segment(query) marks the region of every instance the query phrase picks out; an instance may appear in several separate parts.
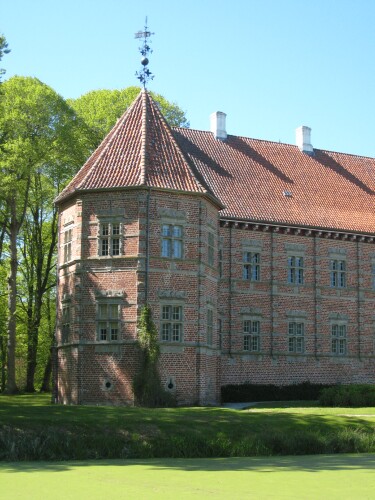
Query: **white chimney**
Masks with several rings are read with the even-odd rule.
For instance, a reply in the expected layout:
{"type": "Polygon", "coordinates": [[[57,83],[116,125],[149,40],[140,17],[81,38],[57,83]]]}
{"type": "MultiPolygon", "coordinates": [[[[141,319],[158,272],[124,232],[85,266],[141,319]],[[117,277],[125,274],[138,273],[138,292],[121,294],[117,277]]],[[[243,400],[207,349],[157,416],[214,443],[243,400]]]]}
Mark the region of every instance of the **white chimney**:
{"type": "Polygon", "coordinates": [[[214,135],[215,139],[225,140],[227,139],[226,124],[226,114],[223,112],[218,111],[213,113],[210,116],[210,130],[214,135]]]}
{"type": "Polygon", "coordinates": [[[296,144],[300,150],[301,151],[308,154],[314,152],[313,145],[312,147],[311,140],[311,128],[310,128],[306,126],[300,126],[300,127],[296,129],[296,144]]]}

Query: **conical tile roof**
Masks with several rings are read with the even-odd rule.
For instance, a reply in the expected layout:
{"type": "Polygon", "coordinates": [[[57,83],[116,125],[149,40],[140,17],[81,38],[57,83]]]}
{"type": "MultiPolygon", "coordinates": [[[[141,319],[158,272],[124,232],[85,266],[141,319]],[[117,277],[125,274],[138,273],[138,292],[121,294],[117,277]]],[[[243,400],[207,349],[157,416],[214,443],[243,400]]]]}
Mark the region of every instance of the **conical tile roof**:
{"type": "Polygon", "coordinates": [[[160,112],[157,105],[146,91],[142,90],[137,98],[120,119],[69,184],[56,198],[56,202],[60,202],[76,192],[88,190],[118,188],[134,186],[143,186],[206,194],[210,194],[206,188],[199,182],[177,144],[169,126],[160,112]]]}

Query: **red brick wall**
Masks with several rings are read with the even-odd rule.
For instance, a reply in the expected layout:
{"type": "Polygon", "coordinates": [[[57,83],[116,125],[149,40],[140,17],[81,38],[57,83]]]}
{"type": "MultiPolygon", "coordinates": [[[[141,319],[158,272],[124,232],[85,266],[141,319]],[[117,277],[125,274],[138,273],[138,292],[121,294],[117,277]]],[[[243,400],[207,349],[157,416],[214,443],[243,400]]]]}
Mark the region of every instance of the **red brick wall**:
{"type": "Polygon", "coordinates": [[[371,277],[371,257],[374,253],[374,244],[357,241],[345,241],[315,236],[303,236],[260,230],[256,231],[222,227],[221,234],[225,249],[224,275],[219,284],[220,300],[224,322],[223,332],[224,336],[221,372],[221,384],[249,382],[256,383],[289,384],[305,381],[328,383],[375,382],[374,329],[374,315],[375,292],[372,288],[371,277]],[[259,353],[244,352],[242,325],[245,310],[255,310],[259,315],[261,326],[261,348],[259,353]],[[242,279],[242,251],[253,239],[258,243],[261,255],[261,278],[259,282],[251,282],[242,279]],[[302,313],[305,326],[305,353],[299,354],[288,353],[288,321],[295,311],[302,313]],[[344,357],[331,354],[331,324],[335,316],[345,319],[347,326],[347,353],[344,357]],[[304,285],[287,284],[287,258],[294,253],[301,254],[304,259],[304,285]],[[330,259],[340,255],[346,262],[347,287],[343,288],[330,288],[330,259]]]}
{"type": "Polygon", "coordinates": [[[163,385],[175,394],[180,404],[205,404],[219,402],[221,385],[244,382],[286,384],[308,380],[323,383],[375,382],[374,349],[374,312],[375,294],[371,280],[371,259],[375,259],[375,247],[372,243],[328,238],[324,236],[297,234],[271,228],[245,229],[244,225],[219,225],[218,209],[204,197],[173,192],[150,191],[140,188],[121,191],[88,193],[60,207],[60,257],[58,299],[58,325],[61,325],[62,304],[68,302],[71,306],[71,323],[69,340],[63,342],[60,327],[56,331],[58,401],[67,404],[133,404],[132,381],[139,367],[136,324],[140,308],[146,301],[152,306],[154,322],[160,328],[162,305],[174,304],[183,306],[183,337],[181,342],[161,342],[160,372],[163,385]],[[99,257],[98,252],[98,218],[119,216],[125,226],[121,256],[99,257]],[[120,336],[117,342],[100,342],[97,335],[97,301],[109,296],[120,304],[120,336]],[[163,223],[183,226],[183,259],[161,258],[161,229],[163,223]],[[305,326],[305,350],[303,354],[288,353],[288,321],[297,313],[302,315],[305,326]],[[334,317],[345,318],[347,326],[347,354],[342,356],[331,355],[331,324],[334,317]],[[247,317],[258,317],[261,325],[259,353],[243,351],[243,320],[247,317]],[[258,249],[261,256],[261,273],[259,282],[250,282],[242,278],[242,256],[244,249],[258,249]],[[335,256],[342,256],[347,266],[347,287],[340,289],[330,287],[329,260],[335,256]],[[287,284],[287,258],[294,253],[302,254],[304,259],[304,285],[287,284]],[[73,229],[72,260],[63,265],[63,233],[68,227],[73,229]],[[214,326],[212,344],[207,343],[207,309],[213,310],[214,326]],[[208,263],[208,233],[213,235],[216,249],[213,266],[208,263]],[[218,247],[220,243],[223,255],[223,276],[219,277],[218,247]],[[218,333],[218,319],[222,321],[221,344],[218,333]]]}

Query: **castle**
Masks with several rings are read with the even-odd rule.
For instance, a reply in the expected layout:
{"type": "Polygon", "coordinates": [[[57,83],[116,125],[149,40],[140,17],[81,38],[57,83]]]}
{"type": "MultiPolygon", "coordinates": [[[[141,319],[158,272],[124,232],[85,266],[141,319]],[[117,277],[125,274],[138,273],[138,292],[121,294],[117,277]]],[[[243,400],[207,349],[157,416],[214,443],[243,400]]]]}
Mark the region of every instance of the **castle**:
{"type": "Polygon", "coordinates": [[[58,309],[56,337],[56,385],[58,402],[69,404],[134,404],[132,381],[140,366],[137,345],[137,320],[142,304],[150,304],[160,336],[160,374],[164,387],[175,394],[179,404],[214,404],[220,402],[220,388],[227,384],[248,382],[284,385],[306,381],[314,383],[375,383],[375,215],[374,211],[375,159],[312,148],[309,127],[297,128],[297,146],[227,135],[224,112],[211,115],[211,132],[169,127],[148,92],[144,89],[55,202],[59,210],[58,309]]]}

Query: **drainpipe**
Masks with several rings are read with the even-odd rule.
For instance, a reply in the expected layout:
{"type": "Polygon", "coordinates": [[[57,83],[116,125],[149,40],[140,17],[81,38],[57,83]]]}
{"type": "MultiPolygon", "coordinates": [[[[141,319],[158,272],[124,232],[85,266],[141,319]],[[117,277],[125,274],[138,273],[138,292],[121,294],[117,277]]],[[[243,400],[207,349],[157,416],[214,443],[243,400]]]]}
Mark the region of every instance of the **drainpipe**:
{"type": "Polygon", "coordinates": [[[229,357],[233,356],[232,355],[232,349],[231,351],[232,343],[232,226],[230,223],[229,228],[229,291],[229,315],[228,313],[229,319],[229,327],[228,331],[229,335],[229,357]]]}
{"type": "Polygon", "coordinates": [[[360,297],[361,293],[360,292],[360,253],[359,242],[358,239],[356,243],[357,257],[357,291],[357,314],[358,336],[358,357],[360,361],[361,359],[361,322],[360,301],[361,303],[360,297]]]}
{"type": "Polygon", "coordinates": [[[271,358],[273,357],[274,341],[274,321],[275,323],[274,314],[274,234],[271,229],[271,235],[270,240],[271,238],[270,251],[270,259],[271,263],[270,270],[271,275],[270,278],[271,285],[270,296],[271,321],[270,344],[270,354],[271,358]]]}
{"type": "Polygon", "coordinates": [[[149,276],[149,243],[150,221],[150,205],[151,191],[151,187],[148,188],[146,203],[146,245],[145,254],[146,252],[145,261],[145,305],[149,304],[148,303],[149,276]]]}

